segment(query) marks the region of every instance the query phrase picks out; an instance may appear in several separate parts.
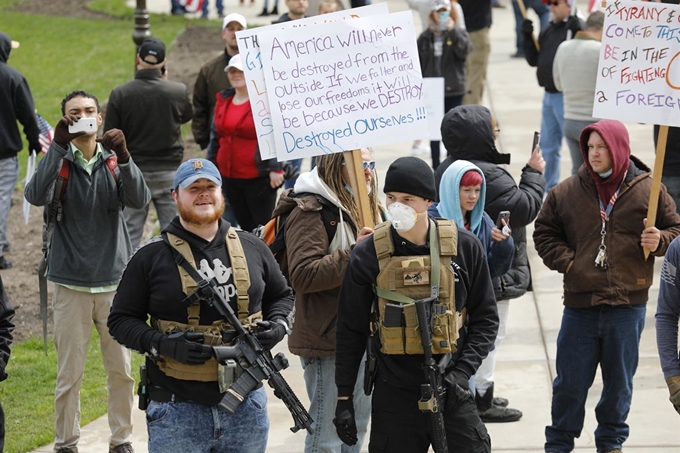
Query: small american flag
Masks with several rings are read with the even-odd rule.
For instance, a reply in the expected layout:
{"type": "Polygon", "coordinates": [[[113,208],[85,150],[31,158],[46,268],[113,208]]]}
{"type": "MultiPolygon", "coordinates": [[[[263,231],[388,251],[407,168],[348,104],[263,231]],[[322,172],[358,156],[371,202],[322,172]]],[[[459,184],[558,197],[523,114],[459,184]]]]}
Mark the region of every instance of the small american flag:
{"type": "Polygon", "coordinates": [[[54,135],[54,131],[50,125],[40,114],[36,112],[36,117],[40,132],[39,137],[39,141],[41,145],[41,153],[44,154],[47,152],[52,141],[54,135]]]}
{"type": "Polygon", "coordinates": [[[196,12],[202,10],[204,0],[179,0],[180,5],[184,6],[185,10],[190,13],[196,12]]]}

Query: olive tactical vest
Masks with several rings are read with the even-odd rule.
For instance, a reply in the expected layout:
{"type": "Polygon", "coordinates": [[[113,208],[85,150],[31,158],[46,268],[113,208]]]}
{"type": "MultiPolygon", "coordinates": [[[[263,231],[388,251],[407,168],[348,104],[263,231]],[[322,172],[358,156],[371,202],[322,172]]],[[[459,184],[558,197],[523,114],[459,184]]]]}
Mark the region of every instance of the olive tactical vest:
{"type": "Polygon", "coordinates": [[[382,346],[381,352],[388,355],[411,354],[423,354],[423,350],[414,301],[438,294],[438,299],[432,307],[433,324],[432,354],[442,354],[456,352],[456,343],[459,337],[459,330],[463,325],[465,310],[456,313],[455,294],[455,277],[451,264],[451,258],[457,254],[457,227],[454,221],[442,219],[430,220],[429,242],[430,246],[430,256],[393,256],[394,250],[390,228],[391,222],[384,222],[375,227],[374,240],[380,271],[376,279],[374,291],[378,297],[378,329],[382,346]]]}
{"type": "MultiPolygon", "coordinates": [[[[248,290],[250,286],[250,278],[244,252],[236,231],[230,227],[227,233],[225,242],[231,265],[234,284],[236,288],[237,300],[238,318],[246,328],[262,319],[261,311],[248,316],[249,302],[248,290]]],[[[195,302],[187,307],[187,324],[157,319],[152,319],[152,325],[163,334],[167,334],[178,331],[200,332],[204,334],[204,344],[212,346],[223,345],[223,339],[222,332],[235,330],[225,321],[219,320],[209,325],[199,325],[200,311],[200,302],[195,302]]],[[[221,373],[233,374],[235,370],[218,367],[218,363],[213,356],[202,365],[188,365],[164,356],[158,363],[160,370],[169,376],[183,380],[193,380],[203,382],[218,381],[218,368],[222,368],[221,373]]],[[[190,245],[184,239],[167,232],[168,243],[186,258],[192,267],[197,268],[190,245]]],[[[198,287],[197,283],[182,266],[178,265],[178,269],[184,294],[188,296],[194,292],[198,287]]],[[[236,376],[222,376],[221,382],[234,380],[236,376]]]]}

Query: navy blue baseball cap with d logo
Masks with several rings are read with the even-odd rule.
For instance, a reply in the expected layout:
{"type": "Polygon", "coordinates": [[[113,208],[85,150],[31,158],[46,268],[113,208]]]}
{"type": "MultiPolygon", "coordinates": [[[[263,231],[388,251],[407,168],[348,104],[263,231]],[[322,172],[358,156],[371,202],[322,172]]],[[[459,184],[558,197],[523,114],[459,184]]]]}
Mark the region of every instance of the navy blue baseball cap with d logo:
{"type": "Polygon", "coordinates": [[[200,158],[195,158],[186,161],[180,165],[175,174],[173,185],[173,190],[176,190],[180,187],[184,189],[199,179],[204,178],[209,180],[220,186],[222,185],[222,181],[221,176],[216,166],[211,161],[200,158]]]}

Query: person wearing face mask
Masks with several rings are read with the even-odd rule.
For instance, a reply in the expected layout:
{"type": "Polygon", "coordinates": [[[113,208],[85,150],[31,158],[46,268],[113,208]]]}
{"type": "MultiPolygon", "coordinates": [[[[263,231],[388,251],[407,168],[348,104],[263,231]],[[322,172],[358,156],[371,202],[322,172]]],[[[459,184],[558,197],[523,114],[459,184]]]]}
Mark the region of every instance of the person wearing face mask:
{"type": "MultiPolygon", "coordinates": [[[[423,77],[444,77],[444,113],[461,104],[466,88],[466,71],[465,67],[468,54],[472,51],[472,45],[467,32],[464,27],[457,18],[456,10],[451,8],[451,2],[447,0],[436,0],[432,5],[429,17],[429,26],[420,36],[417,41],[420,65],[423,77]]],[[[440,163],[440,144],[438,140],[429,142],[433,168],[436,169],[440,163]]]]}
{"type": "MultiPolygon", "coordinates": [[[[348,183],[349,177],[344,162],[343,153],[317,156],[316,167],[310,172],[301,174],[292,190],[283,193],[273,215],[281,215],[290,212],[283,226],[287,251],[288,276],[295,293],[295,318],[288,344],[291,353],[300,356],[310,405],[309,412],[314,421],[312,434],[306,434],[305,453],[360,453],[370,414],[370,399],[357,389],[356,412],[359,442],[353,447],[346,446],[335,436],[332,421],[337,397],[335,385],[335,341],[338,298],[341,283],[352,249],[367,238],[374,231],[360,224],[359,207],[348,183]],[[335,223],[334,233],[329,233],[329,213],[333,214],[331,222],[335,223]]],[[[372,221],[376,224],[383,221],[377,195],[375,165],[369,148],[361,150],[364,167],[365,182],[369,193],[372,221]]]]}
{"type": "Polygon", "coordinates": [[[356,245],[347,266],[339,296],[336,344],[336,383],[338,391],[335,425],[339,437],[349,446],[357,441],[357,431],[354,401],[362,395],[355,387],[367,341],[376,359],[376,374],[373,381],[371,430],[369,452],[388,451],[428,452],[431,437],[425,413],[420,411],[418,403],[424,378],[422,368],[424,357],[421,343],[403,338],[413,329],[413,301],[439,294],[437,304],[432,306],[437,322],[445,322],[448,328],[439,330],[441,337],[434,341],[433,356],[438,363],[443,358],[443,378],[446,388],[446,398],[443,413],[449,451],[490,452],[490,437],[478,413],[467,383],[492,346],[499,325],[492,284],[483,248],[473,234],[446,219],[431,220],[427,212],[436,195],[433,173],[425,161],[415,157],[402,157],[393,162],[386,174],[384,190],[391,221],[378,225],[372,236],[356,245]],[[431,268],[439,268],[439,273],[433,274],[431,268]]]}

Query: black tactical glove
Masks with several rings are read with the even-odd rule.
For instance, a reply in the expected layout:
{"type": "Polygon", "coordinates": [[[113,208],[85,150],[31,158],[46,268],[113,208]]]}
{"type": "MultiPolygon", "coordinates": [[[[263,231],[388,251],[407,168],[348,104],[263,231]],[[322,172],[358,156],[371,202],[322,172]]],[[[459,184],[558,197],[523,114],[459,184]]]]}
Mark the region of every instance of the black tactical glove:
{"type": "Polygon", "coordinates": [[[521,26],[521,31],[523,35],[532,35],[534,30],[532,21],[529,19],[524,19],[521,26]]]}
{"type": "Polygon", "coordinates": [[[667,377],[666,382],[669,389],[670,395],[669,401],[673,404],[676,411],[680,414],[680,376],[672,376],[668,378],[667,377]]]}
{"type": "Polygon", "coordinates": [[[259,321],[257,324],[259,331],[255,333],[255,336],[265,350],[270,350],[283,339],[286,333],[286,327],[282,324],[275,320],[273,321],[259,321]]]}
{"type": "Polygon", "coordinates": [[[126,163],[130,160],[130,155],[126,146],[126,141],[123,132],[119,129],[111,129],[105,133],[102,137],[98,137],[96,140],[104,145],[108,149],[112,151],[116,154],[119,163],[126,163]]]}
{"type": "Polygon", "coordinates": [[[69,126],[75,124],[79,119],[79,117],[72,115],[66,115],[59,120],[54,129],[54,133],[53,140],[56,144],[65,149],[68,145],[73,139],[86,134],[87,133],[83,131],[72,134],[69,131],[69,126]]]}
{"type": "Polygon", "coordinates": [[[472,394],[469,388],[469,377],[463,372],[457,369],[454,369],[445,375],[444,380],[447,390],[446,406],[445,410],[447,411],[451,408],[459,405],[466,400],[472,398],[472,394]]]}
{"type": "Polygon", "coordinates": [[[346,444],[350,446],[354,445],[358,442],[353,400],[350,398],[346,400],[338,400],[335,413],[335,417],[333,420],[339,438],[346,444]]]}
{"type": "Polygon", "coordinates": [[[159,342],[158,351],[161,356],[172,358],[182,363],[192,365],[200,365],[204,363],[213,356],[213,352],[212,347],[199,343],[187,340],[186,332],[176,332],[161,338],[159,342]]]}

